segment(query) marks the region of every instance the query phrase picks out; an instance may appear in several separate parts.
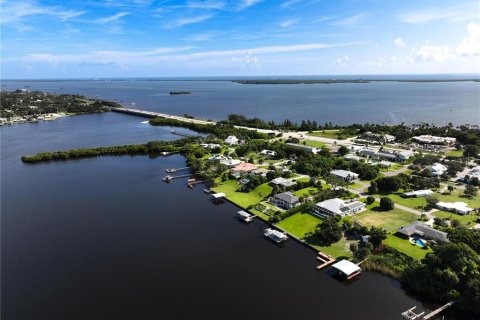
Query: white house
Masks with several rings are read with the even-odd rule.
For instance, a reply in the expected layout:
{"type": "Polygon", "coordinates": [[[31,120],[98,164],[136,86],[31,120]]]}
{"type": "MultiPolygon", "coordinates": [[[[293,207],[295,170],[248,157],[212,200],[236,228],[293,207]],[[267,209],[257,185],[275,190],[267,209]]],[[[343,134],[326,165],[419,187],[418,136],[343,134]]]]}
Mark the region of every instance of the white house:
{"type": "Polygon", "coordinates": [[[440,176],[447,171],[447,168],[443,165],[439,163],[434,163],[434,164],[427,167],[427,168],[430,172],[430,175],[433,176],[440,176]]]}
{"type": "Polygon", "coordinates": [[[286,187],[290,187],[296,184],[296,182],[291,180],[286,179],[282,177],[278,177],[270,181],[272,184],[279,185],[286,187]]]}
{"type": "Polygon", "coordinates": [[[275,205],[281,208],[285,209],[289,209],[294,207],[300,203],[299,198],[292,193],[290,192],[284,192],[274,195],[271,199],[270,197],[270,202],[275,205]]]}
{"type": "Polygon", "coordinates": [[[403,193],[401,197],[408,198],[425,197],[434,193],[432,192],[434,191],[427,189],[423,190],[417,190],[403,193]]]}
{"type": "Polygon", "coordinates": [[[318,216],[323,217],[327,215],[333,216],[338,215],[342,217],[361,211],[365,207],[365,203],[357,201],[348,202],[348,203],[343,200],[338,198],[334,198],[317,203],[312,209],[312,213],[318,216]]]}
{"type": "Polygon", "coordinates": [[[237,145],[239,143],[239,139],[235,136],[231,135],[226,138],[224,142],[229,145],[237,145]]]}
{"type": "Polygon", "coordinates": [[[412,138],[415,141],[422,144],[449,144],[447,145],[455,144],[456,140],[455,138],[449,137],[443,137],[428,135],[419,135],[421,136],[416,136],[412,138]]]}
{"type": "Polygon", "coordinates": [[[278,155],[277,154],[275,151],[265,149],[261,151],[260,154],[270,157],[274,157],[278,155]]]}
{"type": "Polygon", "coordinates": [[[466,203],[462,202],[439,202],[436,204],[436,208],[442,210],[457,213],[463,215],[470,213],[473,209],[468,207],[466,203]]]}
{"type": "Polygon", "coordinates": [[[330,173],[330,175],[334,176],[334,177],[342,179],[347,182],[350,182],[358,179],[359,175],[353,172],[345,170],[332,170],[330,173]]]}

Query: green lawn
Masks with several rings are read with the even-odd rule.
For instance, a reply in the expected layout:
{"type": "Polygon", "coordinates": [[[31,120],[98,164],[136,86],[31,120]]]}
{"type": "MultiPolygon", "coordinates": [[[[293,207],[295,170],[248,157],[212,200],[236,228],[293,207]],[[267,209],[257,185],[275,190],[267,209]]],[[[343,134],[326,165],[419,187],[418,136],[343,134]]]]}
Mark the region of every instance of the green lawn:
{"type": "Polygon", "coordinates": [[[460,215],[449,212],[441,211],[437,211],[432,214],[436,217],[448,219],[454,219],[458,220],[462,223],[464,224],[468,224],[472,221],[475,222],[478,217],[479,216],[473,215],[475,214],[469,215],[460,215]]]}
{"type": "Polygon", "coordinates": [[[317,225],[321,223],[320,219],[308,213],[298,213],[285,219],[281,221],[277,224],[279,227],[292,234],[300,238],[304,238],[307,233],[314,231],[317,225]]]}
{"type": "Polygon", "coordinates": [[[400,209],[396,208],[390,211],[377,211],[378,206],[373,208],[356,214],[352,217],[352,221],[357,221],[363,225],[368,227],[371,226],[380,227],[390,232],[396,231],[399,227],[407,225],[417,220],[419,216],[413,213],[407,212],[400,209]]]}
{"type": "MultiPolygon", "coordinates": [[[[309,132],[308,135],[312,136],[328,138],[333,139],[338,139],[338,135],[340,132],[340,130],[321,130],[323,131],[319,131],[309,132]]],[[[348,135],[347,137],[352,137],[352,135],[348,135]]]]}
{"type": "Polygon", "coordinates": [[[401,197],[402,192],[398,193],[385,195],[392,199],[394,202],[399,204],[410,208],[419,210],[421,211],[426,204],[426,198],[424,197],[410,198],[405,198],[401,197]]]}
{"type": "Polygon", "coordinates": [[[309,192],[313,192],[317,191],[317,188],[313,187],[308,187],[306,188],[305,188],[295,191],[294,194],[299,197],[304,196],[311,196],[311,193],[309,192]]]}
{"type": "Polygon", "coordinates": [[[272,189],[267,183],[262,184],[252,191],[248,193],[236,192],[238,188],[239,184],[236,180],[228,180],[224,182],[221,182],[219,186],[212,188],[215,192],[221,193],[225,193],[228,199],[243,208],[247,208],[248,206],[257,204],[261,201],[271,193],[272,189]]]}
{"type": "Polygon", "coordinates": [[[457,157],[462,157],[463,155],[463,150],[453,150],[449,151],[446,155],[448,156],[457,157]]]}
{"type": "MultiPolygon", "coordinates": [[[[364,188],[364,187],[364,185],[359,183],[354,183],[347,186],[349,187],[347,188],[351,189],[355,189],[364,188]]],[[[365,187],[366,188],[368,188],[368,186],[365,187]]]]}
{"type": "Polygon", "coordinates": [[[322,142],[313,140],[303,140],[301,143],[305,142],[306,145],[311,147],[320,148],[326,146],[326,144],[322,142]]]}
{"type": "Polygon", "coordinates": [[[432,252],[432,249],[423,249],[417,245],[410,243],[407,239],[403,239],[392,234],[391,233],[383,243],[407,255],[420,260],[424,258],[427,253],[432,252]]]}
{"type": "Polygon", "coordinates": [[[439,199],[439,201],[448,202],[456,202],[458,201],[467,203],[469,207],[473,208],[477,208],[480,207],[480,198],[479,196],[472,198],[474,199],[470,199],[460,196],[463,194],[463,190],[460,190],[456,189],[450,194],[441,194],[435,193],[435,197],[439,199]]]}
{"type": "Polygon", "coordinates": [[[315,228],[321,221],[320,219],[308,213],[298,213],[279,222],[277,226],[303,240],[310,245],[320,251],[328,254],[334,257],[346,257],[350,258],[352,254],[349,248],[351,242],[344,238],[330,246],[323,246],[319,245],[314,236],[307,236],[307,234],[313,232],[315,228]]]}

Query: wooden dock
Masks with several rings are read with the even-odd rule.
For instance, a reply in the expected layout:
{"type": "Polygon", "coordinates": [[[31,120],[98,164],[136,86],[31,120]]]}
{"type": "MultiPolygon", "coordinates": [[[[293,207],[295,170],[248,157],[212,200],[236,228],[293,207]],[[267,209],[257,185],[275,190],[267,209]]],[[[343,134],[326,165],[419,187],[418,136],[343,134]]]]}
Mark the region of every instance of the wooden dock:
{"type": "Polygon", "coordinates": [[[428,320],[433,318],[437,316],[442,312],[448,308],[455,304],[455,301],[450,301],[444,305],[434,310],[426,315],[425,314],[424,316],[425,312],[418,313],[418,314],[414,311],[417,307],[415,306],[407,310],[401,314],[403,319],[408,320],[428,320]]]}
{"type": "Polygon", "coordinates": [[[169,175],[165,176],[162,180],[165,182],[170,182],[172,180],[180,178],[184,178],[192,176],[192,174],[183,174],[185,175],[181,175],[175,176],[169,175]]]}
{"type": "Polygon", "coordinates": [[[317,270],[320,270],[334,263],[335,261],[335,259],[329,255],[326,254],[319,251],[318,253],[317,260],[318,260],[322,263],[321,264],[317,266],[317,270]]]}

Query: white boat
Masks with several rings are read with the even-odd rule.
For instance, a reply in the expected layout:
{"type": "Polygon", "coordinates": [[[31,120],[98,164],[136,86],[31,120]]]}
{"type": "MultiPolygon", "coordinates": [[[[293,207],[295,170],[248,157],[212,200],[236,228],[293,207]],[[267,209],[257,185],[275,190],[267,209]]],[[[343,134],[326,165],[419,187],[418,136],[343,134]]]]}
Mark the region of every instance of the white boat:
{"type": "Polygon", "coordinates": [[[280,243],[284,241],[288,240],[287,234],[285,232],[281,232],[277,230],[269,228],[268,228],[264,230],[264,235],[269,238],[273,241],[277,243],[280,243]]]}
{"type": "Polygon", "coordinates": [[[242,210],[237,212],[240,219],[246,222],[251,222],[255,217],[255,216],[246,212],[242,210]]]}

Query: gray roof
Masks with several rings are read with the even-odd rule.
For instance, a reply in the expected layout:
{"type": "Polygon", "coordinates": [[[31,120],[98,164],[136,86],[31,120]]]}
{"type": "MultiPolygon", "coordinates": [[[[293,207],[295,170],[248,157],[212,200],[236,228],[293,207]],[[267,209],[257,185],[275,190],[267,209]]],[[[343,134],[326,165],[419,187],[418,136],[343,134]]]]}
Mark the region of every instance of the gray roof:
{"type": "Polygon", "coordinates": [[[276,194],[274,197],[281,200],[285,201],[289,203],[295,203],[299,201],[299,198],[292,193],[290,192],[284,192],[282,193],[276,194]]]}
{"type": "Polygon", "coordinates": [[[448,242],[447,233],[432,228],[427,225],[417,221],[416,221],[411,224],[405,227],[399,227],[398,232],[407,236],[411,236],[415,234],[428,238],[433,239],[444,242],[448,242]]]}

